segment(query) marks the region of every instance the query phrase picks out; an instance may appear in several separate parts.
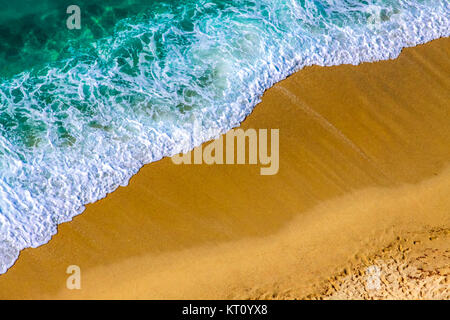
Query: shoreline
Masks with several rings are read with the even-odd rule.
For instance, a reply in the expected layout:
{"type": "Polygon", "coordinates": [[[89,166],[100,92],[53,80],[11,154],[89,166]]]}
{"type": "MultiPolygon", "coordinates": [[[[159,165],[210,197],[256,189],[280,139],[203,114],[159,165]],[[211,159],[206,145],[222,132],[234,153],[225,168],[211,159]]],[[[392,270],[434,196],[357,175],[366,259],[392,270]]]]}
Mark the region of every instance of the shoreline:
{"type": "Polygon", "coordinates": [[[272,177],[259,176],[259,166],[176,166],[168,158],[145,166],[122,188],[91,205],[71,222],[60,225],[58,232],[49,243],[35,249],[25,249],[14,266],[0,277],[0,299],[23,298],[219,298],[260,297],[275,292],[277,296],[290,290],[292,298],[300,298],[319,292],[324,279],[343,268],[365,246],[371,255],[404,232],[425,232],[424,228],[449,228],[449,196],[450,133],[448,119],[449,81],[446,77],[450,65],[444,58],[450,54],[450,39],[444,38],[417,47],[405,49],[398,59],[352,66],[308,67],[270,88],[252,114],[242,123],[241,128],[280,129],[280,173],[272,177]],[[79,265],[83,273],[83,288],[79,292],[65,289],[67,265],[79,265]],[[274,267],[282,270],[270,275],[274,267]],[[294,280],[303,284],[291,285],[294,280]],[[359,212],[367,213],[361,219],[359,212]],[[295,267],[305,269],[301,273],[295,267]]]}

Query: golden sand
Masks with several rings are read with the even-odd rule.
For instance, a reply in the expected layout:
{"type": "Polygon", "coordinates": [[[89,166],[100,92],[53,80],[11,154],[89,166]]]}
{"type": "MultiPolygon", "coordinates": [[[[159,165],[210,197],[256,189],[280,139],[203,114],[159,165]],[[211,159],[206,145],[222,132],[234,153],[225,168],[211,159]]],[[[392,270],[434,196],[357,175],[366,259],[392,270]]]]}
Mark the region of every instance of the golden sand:
{"type": "Polygon", "coordinates": [[[330,280],[326,291],[317,298],[336,299],[426,299],[450,300],[450,229],[446,230],[435,230],[427,232],[410,234],[406,237],[399,237],[378,253],[369,261],[361,264],[352,270],[348,269],[330,280]]]}
{"type": "MultiPolygon", "coordinates": [[[[411,252],[426,250],[432,245],[415,246],[414,242],[433,232],[446,233],[450,225],[450,42],[448,38],[405,50],[398,59],[354,66],[312,67],[300,71],[267,91],[262,102],[244,122],[242,128],[280,129],[280,170],[276,176],[261,176],[257,165],[195,165],[177,166],[167,159],[145,166],[130,182],[129,186],[119,189],[104,199],[88,206],[86,211],[71,222],[59,226],[58,234],[47,244],[36,249],[25,249],[14,267],[0,277],[0,298],[209,298],[301,298],[365,296],[358,288],[362,279],[351,278],[351,273],[378,261],[382,267],[392,265],[391,256],[380,262],[383,251],[399,239],[406,239],[411,252]],[[79,265],[82,272],[82,290],[68,290],[66,286],[68,265],[79,265]]],[[[450,243],[446,237],[437,248],[445,253],[450,243]]],[[[437,254],[435,268],[440,268],[445,254],[437,254]]],[[[413,255],[402,262],[415,267],[413,255]]]]}

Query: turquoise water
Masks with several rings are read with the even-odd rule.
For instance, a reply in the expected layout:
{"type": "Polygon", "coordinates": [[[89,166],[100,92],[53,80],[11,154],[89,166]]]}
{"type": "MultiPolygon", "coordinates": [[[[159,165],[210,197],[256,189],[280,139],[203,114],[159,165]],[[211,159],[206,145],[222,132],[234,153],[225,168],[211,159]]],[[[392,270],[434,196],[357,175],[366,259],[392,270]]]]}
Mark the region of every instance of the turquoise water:
{"type": "Polygon", "coordinates": [[[81,8],[81,30],[69,30],[66,26],[66,8],[74,2],[65,0],[17,1],[0,1],[2,10],[0,17],[0,273],[6,272],[23,248],[38,246],[47,242],[56,231],[57,225],[82,212],[86,204],[97,200],[122,185],[145,164],[192,148],[238,125],[252,110],[266,89],[302,67],[314,64],[326,66],[346,63],[355,64],[397,57],[403,47],[412,46],[450,34],[450,6],[448,0],[299,0],[169,1],[115,0],[99,2],[80,0],[75,3],[81,8]]]}

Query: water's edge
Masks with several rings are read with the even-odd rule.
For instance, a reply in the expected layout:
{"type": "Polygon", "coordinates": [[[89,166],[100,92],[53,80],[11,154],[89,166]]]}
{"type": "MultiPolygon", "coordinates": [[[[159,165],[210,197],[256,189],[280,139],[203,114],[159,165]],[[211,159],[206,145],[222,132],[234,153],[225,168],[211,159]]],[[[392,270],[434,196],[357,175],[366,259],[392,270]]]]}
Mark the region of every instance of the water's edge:
{"type": "MultiPolygon", "coordinates": [[[[0,88],[2,106],[16,104],[14,95],[8,96],[17,81],[21,82],[21,87],[33,91],[35,86],[42,88],[50,83],[61,84],[61,88],[50,88],[49,94],[41,99],[51,105],[50,97],[68,96],[68,104],[91,99],[105,110],[87,110],[90,106],[80,106],[81,114],[69,114],[73,132],[87,135],[84,141],[73,133],[74,138],[68,133],[41,147],[37,141],[19,148],[2,135],[0,142],[5,151],[21,150],[1,163],[11,175],[5,173],[0,188],[0,195],[4,201],[0,207],[0,213],[6,213],[4,223],[0,219],[0,274],[6,272],[16,261],[21,250],[46,244],[57,231],[58,224],[70,221],[85,210],[85,205],[98,201],[121,186],[126,186],[131,178],[145,165],[192,149],[240,125],[260,101],[264,92],[278,82],[307,66],[329,66],[379,61],[397,58],[403,48],[412,47],[443,37],[450,36],[448,5],[444,2],[434,15],[426,10],[410,21],[411,25],[394,30],[347,30],[355,42],[347,46],[348,39],[320,43],[329,36],[300,39],[315,45],[304,50],[303,42],[297,47],[297,37],[280,42],[264,42],[248,32],[248,43],[239,42],[240,38],[230,40],[229,46],[242,46],[237,58],[235,51],[220,51],[213,44],[206,51],[188,52],[192,57],[166,69],[146,68],[139,55],[135,70],[124,70],[122,66],[114,65],[106,75],[97,60],[79,58],[76,66],[62,67],[49,67],[44,75],[28,73],[4,82],[0,88]],[[193,61],[201,64],[206,58],[212,55],[214,68],[203,70],[201,76],[211,71],[213,75],[206,82],[206,89],[197,81],[192,88],[190,80],[176,74],[178,83],[185,83],[181,101],[169,95],[158,101],[152,99],[162,91],[172,89],[173,84],[155,85],[142,76],[159,71],[161,79],[172,76],[170,70],[184,71],[193,61]],[[270,58],[250,54],[252,44],[267,45],[261,52],[267,52],[270,58]],[[233,78],[236,68],[230,61],[239,61],[242,72],[233,78]],[[87,118],[95,119],[95,123],[89,122],[89,131],[82,125],[87,118]],[[126,103],[128,107],[119,113],[115,113],[120,103],[126,103]],[[120,79],[112,85],[108,80],[119,75],[120,79]],[[241,81],[235,86],[228,84],[235,79],[241,81]],[[111,101],[113,91],[122,90],[111,101]],[[109,90],[100,94],[102,84],[109,90]],[[150,105],[149,110],[142,111],[142,105],[150,105]],[[177,107],[174,112],[170,107],[171,103],[177,107]],[[94,158],[87,158],[95,150],[94,158]],[[100,144],[104,149],[96,151],[100,144]],[[241,91],[248,86],[248,92],[241,91]],[[158,110],[151,109],[158,104],[158,110]],[[27,188],[30,183],[34,189],[27,188]]],[[[142,29],[134,33],[125,28],[124,35],[137,37],[146,32],[154,32],[153,28],[142,29]]],[[[42,98],[38,95],[32,96],[23,91],[21,103],[42,98]]],[[[111,43],[107,45],[119,51],[123,42],[111,43]]],[[[234,27],[242,22],[238,17],[229,24],[234,27]]],[[[268,38],[281,33],[278,29],[273,35],[268,34],[268,38]]],[[[58,115],[69,111],[57,109],[58,115]]],[[[335,37],[342,36],[337,27],[335,37]]]]}

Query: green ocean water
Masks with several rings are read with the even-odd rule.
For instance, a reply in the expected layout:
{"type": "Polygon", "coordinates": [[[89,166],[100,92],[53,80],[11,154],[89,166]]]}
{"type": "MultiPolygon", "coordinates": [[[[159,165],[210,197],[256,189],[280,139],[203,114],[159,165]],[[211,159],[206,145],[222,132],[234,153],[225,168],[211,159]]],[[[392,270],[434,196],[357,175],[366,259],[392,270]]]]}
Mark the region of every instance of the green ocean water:
{"type": "Polygon", "coordinates": [[[82,8],[83,29],[67,33],[66,20],[71,15],[66,13],[66,9],[74,3],[68,0],[45,0],[37,1],[29,0],[9,1],[1,0],[0,4],[2,8],[0,15],[0,56],[1,62],[0,77],[9,77],[28,69],[70,57],[78,48],[89,46],[95,41],[104,37],[111,36],[117,22],[130,16],[134,16],[151,7],[153,1],[135,0],[114,0],[98,2],[87,0],[80,0],[75,3],[82,8]]]}
{"type": "Polygon", "coordinates": [[[258,102],[264,90],[301,68],[313,64],[325,66],[396,58],[404,47],[417,45],[450,34],[450,6],[448,0],[190,0],[183,1],[119,0],[102,1],[80,0],[0,1],[0,273],[6,272],[24,247],[35,247],[47,242],[56,231],[56,226],[82,212],[86,204],[96,201],[126,182],[145,164],[190,149],[240,124],[258,102]],[[75,3],[81,10],[81,29],[68,29],[66,23],[70,15],[65,10],[75,3]]]}

